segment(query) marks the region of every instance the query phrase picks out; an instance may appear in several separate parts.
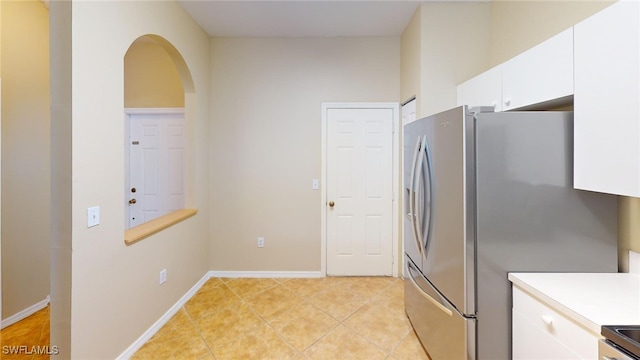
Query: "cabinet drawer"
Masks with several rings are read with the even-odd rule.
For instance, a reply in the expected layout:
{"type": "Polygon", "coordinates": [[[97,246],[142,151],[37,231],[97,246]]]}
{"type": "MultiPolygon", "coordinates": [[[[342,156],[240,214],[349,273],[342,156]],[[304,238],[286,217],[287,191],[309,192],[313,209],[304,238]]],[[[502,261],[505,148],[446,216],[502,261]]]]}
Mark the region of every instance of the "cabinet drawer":
{"type": "MultiPolygon", "coordinates": [[[[514,286],[513,289],[513,306],[514,318],[519,314],[537,328],[565,346],[581,358],[588,359],[596,359],[598,355],[598,342],[599,336],[590,332],[575,322],[514,286]]],[[[514,332],[517,330],[514,324],[514,332]]]]}
{"type": "Polygon", "coordinates": [[[576,360],[581,358],[563,344],[562,344],[545,330],[541,329],[534,324],[521,313],[513,311],[513,352],[512,356],[513,360],[540,360],[544,359],[563,360],[571,359],[576,360]]]}

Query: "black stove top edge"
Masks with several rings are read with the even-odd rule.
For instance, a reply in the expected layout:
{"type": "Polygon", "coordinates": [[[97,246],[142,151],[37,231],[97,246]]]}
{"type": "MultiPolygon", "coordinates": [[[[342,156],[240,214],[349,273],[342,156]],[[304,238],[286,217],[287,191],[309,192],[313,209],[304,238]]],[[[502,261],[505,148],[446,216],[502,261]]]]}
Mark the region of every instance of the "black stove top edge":
{"type": "Polygon", "coordinates": [[[640,359],[640,325],[636,326],[622,325],[603,325],[601,328],[601,334],[611,343],[615,344],[619,348],[640,359]]]}

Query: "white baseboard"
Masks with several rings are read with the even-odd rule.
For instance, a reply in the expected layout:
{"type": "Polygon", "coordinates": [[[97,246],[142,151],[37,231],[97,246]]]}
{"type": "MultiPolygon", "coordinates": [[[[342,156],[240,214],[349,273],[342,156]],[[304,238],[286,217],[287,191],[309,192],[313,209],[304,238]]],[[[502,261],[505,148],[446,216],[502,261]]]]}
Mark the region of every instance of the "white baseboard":
{"type": "Polygon", "coordinates": [[[45,299],[17,313],[1,321],[0,329],[3,329],[28,317],[32,315],[38,311],[45,308],[49,304],[50,300],[50,294],[45,299]]]}
{"type": "Polygon", "coordinates": [[[131,357],[156,333],[185,305],[207,281],[211,277],[209,273],[207,273],[184,295],[159,319],[148,329],[131,345],[120,355],[115,359],[122,360],[128,359],[131,357]]]}
{"type": "Polygon", "coordinates": [[[321,271],[209,271],[208,273],[210,277],[233,278],[318,278],[323,277],[321,271]]]}

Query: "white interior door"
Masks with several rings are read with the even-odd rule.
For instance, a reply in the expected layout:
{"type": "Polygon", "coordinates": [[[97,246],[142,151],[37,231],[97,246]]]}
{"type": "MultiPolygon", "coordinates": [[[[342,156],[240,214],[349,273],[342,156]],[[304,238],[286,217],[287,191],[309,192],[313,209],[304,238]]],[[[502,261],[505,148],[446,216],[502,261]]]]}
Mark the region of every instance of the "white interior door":
{"type": "Polygon", "coordinates": [[[129,227],[133,227],[173,211],[184,208],[184,117],[183,113],[156,114],[130,114],[129,119],[130,132],[129,151],[129,185],[125,199],[128,210],[129,227]]]}
{"type": "Polygon", "coordinates": [[[327,118],[326,197],[326,267],[328,275],[393,275],[393,270],[393,138],[394,114],[398,112],[392,108],[328,108],[326,114],[327,118]]]}

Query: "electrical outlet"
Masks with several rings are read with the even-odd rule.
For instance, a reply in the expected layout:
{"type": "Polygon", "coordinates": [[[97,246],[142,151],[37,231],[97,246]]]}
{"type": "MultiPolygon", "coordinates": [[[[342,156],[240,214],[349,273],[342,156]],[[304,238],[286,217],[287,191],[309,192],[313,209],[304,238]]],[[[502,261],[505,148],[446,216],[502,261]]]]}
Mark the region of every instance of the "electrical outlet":
{"type": "Polygon", "coordinates": [[[264,246],[264,239],[263,237],[259,237],[257,243],[257,245],[259,248],[263,248],[264,246]]]}
{"type": "Polygon", "coordinates": [[[159,284],[163,284],[164,283],[167,281],[167,271],[168,270],[164,269],[160,271],[159,280],[159,284]]]}

